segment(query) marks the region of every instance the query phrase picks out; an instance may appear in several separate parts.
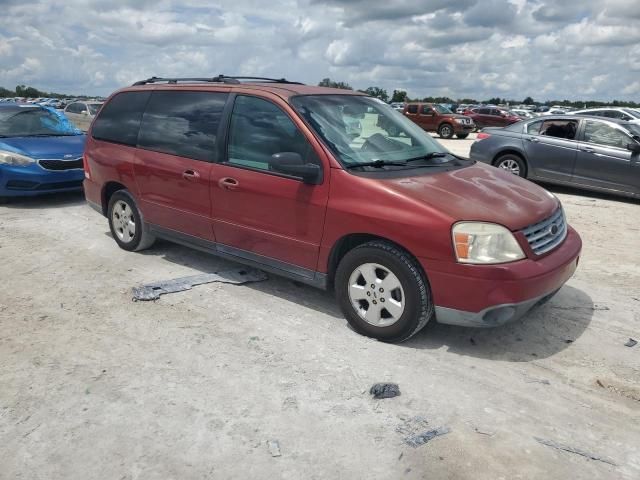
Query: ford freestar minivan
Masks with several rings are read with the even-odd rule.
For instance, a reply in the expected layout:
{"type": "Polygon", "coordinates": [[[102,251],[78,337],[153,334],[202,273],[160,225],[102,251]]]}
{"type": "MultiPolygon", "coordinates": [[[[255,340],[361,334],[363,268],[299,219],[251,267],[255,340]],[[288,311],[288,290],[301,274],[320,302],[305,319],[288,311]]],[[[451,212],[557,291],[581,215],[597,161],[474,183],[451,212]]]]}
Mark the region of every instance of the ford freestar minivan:
{"type": "Polygon", "coordinates": [[[546,190],[502,170],[453,155],[410,120],[380,101],[357,92],[310,86],[279,80],[219,76],[207,79],[147,79],[115,93],[107,101],[90,127],[84,158],[86,197],[91,206],[107,217],[113,237],[120,247],[133,252],[149,247],[157,236],[323,288],[333,287],[346,318],[357,332],[392,343],[408,339],[432,319],[445,323],[472,326],[493,326],[517,319],[534,306],[550,298],[575,273],[581,248],[581,238],[566,222],[560,201],[546,190]],[[377,125],[395,123],[395,129],[382,129],[377,125]]]}

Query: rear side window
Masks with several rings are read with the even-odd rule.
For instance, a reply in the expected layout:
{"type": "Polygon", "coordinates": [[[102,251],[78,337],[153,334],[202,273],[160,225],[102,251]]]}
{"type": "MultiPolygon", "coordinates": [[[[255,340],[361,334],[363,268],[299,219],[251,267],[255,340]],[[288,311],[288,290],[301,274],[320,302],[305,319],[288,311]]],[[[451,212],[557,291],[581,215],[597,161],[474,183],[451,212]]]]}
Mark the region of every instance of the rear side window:
{"type": "Polygon", "coordinates": [[[427,105],[423,105],[421,111],[422,114],[426,114],[428,115],[432,113],[433,111],[431,107],[432,106],[427,105]]]}
{"type": "Polygon", "coordinates": [[[540,134],[552,137],[574,140],[577,130],[578,122],[575,120],[549,120],[543,122],[540,134]]]}
{"type": "Polygon", "coordinates": [[[140,124],[143,112],[151,92],[127,92],[119,93],[108,102],[101,110],[93,125],[92,132],[93,138],[106,141],[128,145],[132,146],[136,145],[140,124]]]}
{"type": "Polygon", "coordinates": [[[166,91],[155,91],[151,96],[142,119],[138,141],[138,146],[150,150],[193,159],[207,161],[214,161],[216,137],[221,117],[228,95],[227,93],[213,92],[166,91]]]}
{"type": "Polygon", "coordinates": [[[407,108],[407,112],[412,114],[416,114],[418,111],[418,105],[408,105],[407,108]]]}

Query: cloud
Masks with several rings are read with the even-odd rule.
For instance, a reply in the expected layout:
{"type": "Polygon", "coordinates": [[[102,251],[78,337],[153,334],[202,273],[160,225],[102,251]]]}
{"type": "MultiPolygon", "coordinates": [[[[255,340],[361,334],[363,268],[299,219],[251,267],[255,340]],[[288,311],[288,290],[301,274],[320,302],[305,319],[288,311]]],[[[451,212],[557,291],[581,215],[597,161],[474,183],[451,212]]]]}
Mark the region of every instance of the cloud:
{"type": "Polygon", "coordinates": [[[537,100],[566,98],[639,100],[640,32],[634,19],[640,19],[640,3],[627,0],[584,0],[575,3],[556,0],[287,0],[217,0],[67,0],[63,2],[36,0],[26,3],[15,0],[0,0],[4,9],[0,21],[0,86],[12,88],[24,83],[49,91],[106,95],[116,89],[152,75],[169,76],[212,76],[221,73],[291,78],[313,84],[326,76],[359,87],[405,88],[411,96],[444,95],[485,99],[497,96],[521,99],[529,95],[537,100]]]}

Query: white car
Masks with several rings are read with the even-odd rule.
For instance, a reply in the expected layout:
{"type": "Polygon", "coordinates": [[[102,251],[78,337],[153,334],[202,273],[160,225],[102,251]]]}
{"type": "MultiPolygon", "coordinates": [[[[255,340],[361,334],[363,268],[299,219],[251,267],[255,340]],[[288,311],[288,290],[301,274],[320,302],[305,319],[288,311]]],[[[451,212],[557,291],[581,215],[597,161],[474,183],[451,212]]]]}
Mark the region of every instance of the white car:
{"type": "Polygon", "coordinates": [[[515,108],[510,110],[512,112],[518,116],[523,119],[533,118],[536,115],[533,115],[529,110],[523,109],[515,108]]]}
{"type": "Polygon", "coordinates": [[[74,102],[66,106],[64,112],[68,119],[77,127],[83,131],[87,131],[93,119],[102,105],[102,102],[82,101],[74,102]]]}
{"type": "Polygon", "coordinates": [[[631,108],[617,107],[602,107],[600,108],[596,108],[580,110],[572,112],[573,114],[584,115],[589,115],[610,118],[614,118],[626,121],[630,123],[640,124],[640,111],[631,108]]]}

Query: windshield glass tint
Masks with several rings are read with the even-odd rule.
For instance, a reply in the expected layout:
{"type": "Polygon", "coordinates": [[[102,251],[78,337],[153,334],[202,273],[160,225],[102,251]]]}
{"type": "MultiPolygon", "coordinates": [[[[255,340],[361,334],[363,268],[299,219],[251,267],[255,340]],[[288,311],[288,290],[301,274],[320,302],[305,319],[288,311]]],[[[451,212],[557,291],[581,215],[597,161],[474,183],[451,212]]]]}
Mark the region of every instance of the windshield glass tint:
{"type": "Polygon", "coordinates": [[[93,104],[87,104],[89,111],[91,115],[95,115],[98,111],[102,105],[102,103],[97,103],[93,104]]]}
{"type": "MultiPolygon", "coordinates": [[[[291,99],[293,105],[346,167],[377,160],[399,162],[437,152],[448,152],[418,126],[383,102],[369,97],[352,95],[341,95],[320,95],[298,96],[291,99]]],[[[437,159],[443,162],[447,159],[437,159]]]]}
{"type": "Polygon", "coordinates": [[[631,134],[632,136],[640,138],[640,125],[636,124],[624,124],[623,127],[627,129],[631,134]]]}
{"type": "Polygon", "coordinates": [[[435,104],[433,107],[439,114],[452,114],[453,112],[451,110],[444,106],[435,104]]]}
{"type": "Polygon", "coordinates": [[[62,116],[46,109],[40,108],[25,108],[18,111],[11,109],[11,112],[0,112],[0,136],[18,137],[22,136],[67,135],[73,135],[81,133],[75,127],[62,116]]]}

